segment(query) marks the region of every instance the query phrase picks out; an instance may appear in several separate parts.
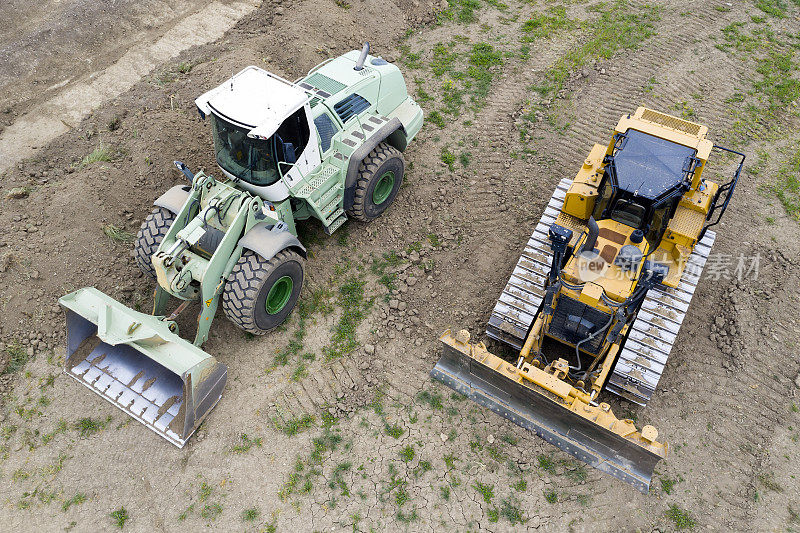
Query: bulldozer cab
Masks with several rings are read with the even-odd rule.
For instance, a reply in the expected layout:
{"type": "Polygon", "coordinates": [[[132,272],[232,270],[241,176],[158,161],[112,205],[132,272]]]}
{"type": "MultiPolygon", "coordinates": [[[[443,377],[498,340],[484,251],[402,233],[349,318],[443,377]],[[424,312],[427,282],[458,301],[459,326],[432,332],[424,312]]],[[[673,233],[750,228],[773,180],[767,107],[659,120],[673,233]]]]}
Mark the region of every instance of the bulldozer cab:
{"type": "Polygon", "coordinates": [[[696,149],[647,133],[632,129],[615,135],[604,160],[605,170],[600,185],[593,215],[596,220],[610,219],[643,232],[650,247],[657,246],[684,193],[691,188],[697,170],[705,162],[698,158],[696,149]]]}

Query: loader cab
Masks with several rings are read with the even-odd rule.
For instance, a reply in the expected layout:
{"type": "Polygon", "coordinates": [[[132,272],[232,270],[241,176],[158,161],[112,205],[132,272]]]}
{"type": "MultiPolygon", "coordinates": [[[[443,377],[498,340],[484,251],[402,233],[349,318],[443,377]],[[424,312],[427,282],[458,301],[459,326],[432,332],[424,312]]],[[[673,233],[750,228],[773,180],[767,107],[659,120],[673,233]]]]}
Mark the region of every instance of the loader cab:
{"type": "Polygon", "coordinates": [[[615,135],[610,152],[604,159],[605,169],[599,188],[593,215],[596,220],[608,218],[643,232],[651,248],[657,246],[684,193],[690,188],[694,174],[701,162],[696,156],[696,150],[653,135],[634,130],[615,135]]]}
{"type": "Polygon", "coordinates": [[[269,201],[278,202],[289,197],[289,189],[315,170],[321,163],[319,144],[316,139],[316,128],[311,118],[310,95],[300,87],[257,67],[248,67],[218,87],[198,98],[195,102],[202,117],[210,116],[216,161],[222,170],[228,177],[237,181],[240,187],[269,201]]]}

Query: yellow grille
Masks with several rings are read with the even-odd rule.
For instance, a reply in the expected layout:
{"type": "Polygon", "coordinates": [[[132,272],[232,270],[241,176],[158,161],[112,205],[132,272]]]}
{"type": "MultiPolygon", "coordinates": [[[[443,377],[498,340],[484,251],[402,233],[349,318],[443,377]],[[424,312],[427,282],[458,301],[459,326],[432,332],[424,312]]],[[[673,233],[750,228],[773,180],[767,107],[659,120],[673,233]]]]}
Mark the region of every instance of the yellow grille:
{"type": "Polygon", "coordinates": [[[645,109],[642,114],[641,119],[664,126],[694,136],[699,136],[702,126],[697,124],[655,111],[649,109],[645,109]]]}
{"type": "Polygon", "coordinates": [[[573,237],[570,244],[574,244],[579,236],[586,229],[586,223],[579,218],[563,212],[560,212],[555,223],[573,231],[573,237]]]}
{"type": "Polygon", "coordinates": [[[676,211],[674,216],[668,225],[668,229],[675,233],[682,235],[690,239],[694,239],[698,236],[704,225],[705,221],[705,214],[701,212],[693,210],[680,206],[676,211]]]}

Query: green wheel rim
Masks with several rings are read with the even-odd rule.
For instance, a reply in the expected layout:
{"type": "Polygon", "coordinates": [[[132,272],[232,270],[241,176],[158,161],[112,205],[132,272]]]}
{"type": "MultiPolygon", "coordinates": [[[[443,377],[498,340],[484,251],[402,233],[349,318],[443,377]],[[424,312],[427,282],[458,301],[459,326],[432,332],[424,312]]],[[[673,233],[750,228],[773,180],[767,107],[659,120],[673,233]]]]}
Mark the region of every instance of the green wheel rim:
{"type": "Polygon", "coordinates": [[[270,314],[275,314],[279,312],[285,307],[291,296],[293,288],[293,279],[289,276],[283,276],[276,281],[270,289],[265,301],[266,311],[270,314]]]}
{"type": "Polygon", "coordinates": [[[395,180],[395,176],[393,171],[388,171],[380,177],[373,190],[372,197],[373,202],[375,205],[379,205],[385,202],[389,197],[393,191],[395,180]]]}

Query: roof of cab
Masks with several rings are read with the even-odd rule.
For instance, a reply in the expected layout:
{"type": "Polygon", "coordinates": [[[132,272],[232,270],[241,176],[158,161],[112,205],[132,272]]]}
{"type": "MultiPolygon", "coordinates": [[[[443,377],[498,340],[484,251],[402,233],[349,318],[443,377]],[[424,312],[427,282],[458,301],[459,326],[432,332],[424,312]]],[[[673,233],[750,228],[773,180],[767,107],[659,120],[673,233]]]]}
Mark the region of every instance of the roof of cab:
{"type": "Polygon", "coordinates": [[[687,169],[691,168],[691,160],[696,154],[698,150],[668,140],[635,130],[628,130],[622,145],[613,157],[613,162],[616,172],[611,175],[617,179],[615,185],[624,190],[651,200],[659,199],[662,195],[679,186],[687,176],[687,169]]]}
{"type": "Polygon", "coordinates": [[[295,84],[255,66],[248,66],[222,84],[198,97],[195,102],[199,110],[205,115],[213,113],[222,118],[250,129],[249,136],[269,138],[286,118],[299,109],[310,99],[310,95],[302,88],[295,84]]]}

